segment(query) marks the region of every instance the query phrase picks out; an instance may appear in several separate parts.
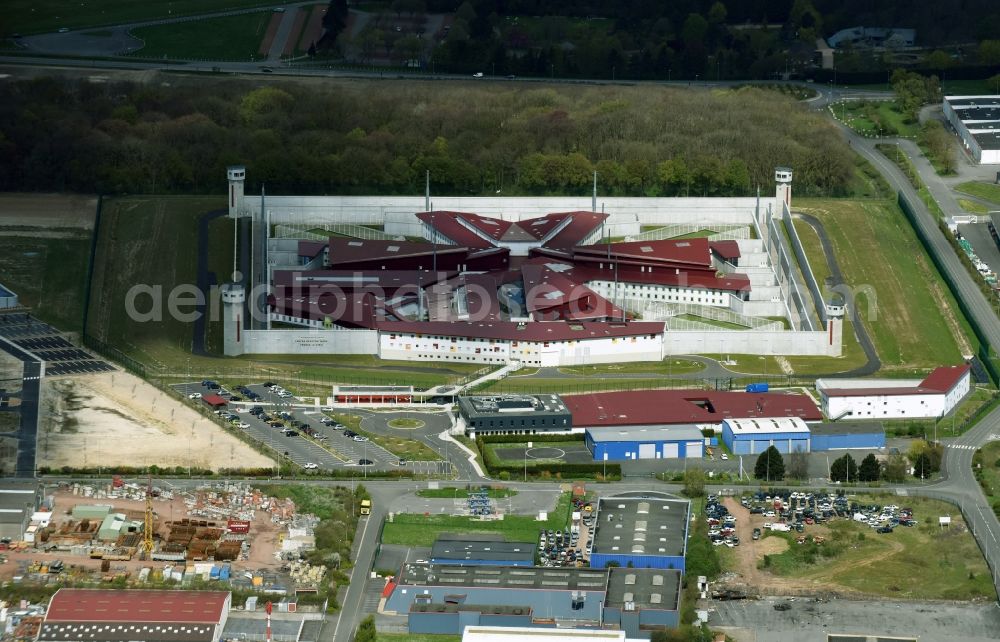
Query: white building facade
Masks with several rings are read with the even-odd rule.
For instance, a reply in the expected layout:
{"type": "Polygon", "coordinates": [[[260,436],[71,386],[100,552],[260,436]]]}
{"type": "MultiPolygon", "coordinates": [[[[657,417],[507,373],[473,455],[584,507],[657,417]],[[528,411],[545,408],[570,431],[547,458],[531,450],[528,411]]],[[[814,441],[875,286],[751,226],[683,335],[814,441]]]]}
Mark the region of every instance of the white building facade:
{"type": "Polygon", "coordinates": [[[935,369],[925,380],[839,380],[821,379],[816,382],[823,413],[832,420],[847,419],[899,419],[943,417],[952,411],[971,390],[971,374],[969,366],[956,366],[935,369]]]}

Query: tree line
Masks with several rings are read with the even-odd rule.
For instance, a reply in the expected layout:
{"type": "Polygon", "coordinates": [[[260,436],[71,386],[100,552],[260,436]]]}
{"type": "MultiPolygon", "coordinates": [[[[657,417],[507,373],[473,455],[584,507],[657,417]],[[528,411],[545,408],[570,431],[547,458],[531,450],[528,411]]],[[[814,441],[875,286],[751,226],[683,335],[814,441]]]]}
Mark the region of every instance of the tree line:
{"type": "MultiPolygon", "coordinates": [[[[881,480],[896,483],[901,482],[910,474],[920,479],[926,479],[940,471],[944,450],[941,444],[915,440],[906,454],[892,453],[884,461],[880,461],[871,452],[858,463],[850,452],[833,460],[828,469],[829,479],[834,482],[876,482],[881,480]]],[[[787,460],[773,445],[758,456],[754,468],[754,477],[765,482],[774,482],[786,479],[809,480],[808,455],[805,451],[795,451],[787,454],[787,460]]]]}
{"type": "Polygon", "coordinates": [[[221,193],[226,165],[246,164],[250,192],[265,184],[271,193],[332,194],[422,194],[425,171],[429,171],[436,194],[586,194],[594,171],[598,171],[601,194],[640,196],[738,196],[771,191],[774,166],[785,165],[795,168],[797,194],[840,195],[850,192],[854,170],[853,157],[830,123],[782,93],[747,87],[710,92],[660,87],[545,87],[407,82],[348,81],[319,84],[218,80],[208,93],[200,80],[171,77],[171,86],[123,82],[100,84],[47,77],[0,85],[0,189],[105,193],[221,193]]]}

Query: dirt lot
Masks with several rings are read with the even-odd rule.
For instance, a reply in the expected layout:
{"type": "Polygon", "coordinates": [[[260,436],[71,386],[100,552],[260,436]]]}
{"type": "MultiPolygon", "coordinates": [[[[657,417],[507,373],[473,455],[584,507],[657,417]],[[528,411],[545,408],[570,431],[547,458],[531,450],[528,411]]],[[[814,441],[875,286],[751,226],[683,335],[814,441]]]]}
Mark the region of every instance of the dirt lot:
{"type": "MultiPolygon", "coordinates": [[[[281,564],[274,559],[273,553],[277,545],[280,528],[272,522],[268,513],[259,510],[251,524],[251,552],[248,560],[232,562],[234,569],[260,570],[278,568],[281,564]]],[[[48,553],[33,550],[7,552],[8,562],[0,566],[0,581],[7,581],[18,572],[19,562],[28,562],[61,559],[67,567],[73,566],[91,571],[100,569],[101,561],[69,555],[64,552],[48,553]]],[[[145,502],[121,499],[99,499],[74,495],[68,491],[61,490],[54,493],[55,500],[53,524],[66,520],[74,506],[81,504],[112,504],[114,512],[126,512],[137,516],[145,510],[145,502]]],[[[187,508],[181,496],[175,496],[171,501],[155,499],[153,504],[157,535],[167,536],[166,522],[187,517],[187,508]]],[[[118,561],[112,562],[112,569],[123,569],[135,573],[144,567],[161,567],[166,563],[133,560],[128,562],[118,561]]]]}
{"type": "Polygon", "coordinates": [[[42,390],[37,465],[82,467],[126,465],[195,466],[213,469],[240,467],[265,467],[274,465],[272,460],[255,451],[185,404],[168,396],[156,388],[127,373],[116,372],[82,377],[44,380],[42,390]]]}
{"type": "MultiPolygon", "coordinates": [[[[758,563],[763,560],[765,555],[781,553],[788,549],[788,543],[784,539],[776,537],[766,537],[754,542],[752,538],[753,528],[761,528],[765,522],[776,521],[772,518],[765,518],[761,515],[752,515],[734,497],[728,497],[722,502],[736,519],[736,533],[740,540],[740,546],[733,549],[736,567],[731,570],[739,576],[731,584],[738,585],[747,585],[757,588],[766,586],[775,591],[793,593],[803,591],[818,591],[839,588],[819,582],[779,577],[757,568],[758,563]]],[[[828,536],[830,531],[823,525],[807,526],[806,534],[828,536]]]]}
{"type": "Polygon", "coordinates": [[[48,228],[77,228],[92,229],[98,199],[89,196],[53,194],[2,194],[0,198],[0,227],[25,226],[48,228]]]}

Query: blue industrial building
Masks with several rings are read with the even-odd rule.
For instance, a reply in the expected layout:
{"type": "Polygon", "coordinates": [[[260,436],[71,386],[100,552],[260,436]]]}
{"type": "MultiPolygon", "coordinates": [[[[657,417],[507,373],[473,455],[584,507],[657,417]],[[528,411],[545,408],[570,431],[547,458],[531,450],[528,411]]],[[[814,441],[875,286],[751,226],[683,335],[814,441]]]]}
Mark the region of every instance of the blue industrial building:
{"type": "Polygon", "coordinates": [[[459,535],[441,534],[433,545],[430,558],[432,563],[468,566],[533,566],[535,562],[536,543],[506,542],[502,536],[463,534],[459,535]]]}
{"type": "Polygon", "coordinates": [[[643,459],[683,458],[702,458],[704,453],[704,439],[700,430],[693,424],[685,425],[610,427],[588,428],[585,432],[585,443],[596,461],[617,461],[643,459]]]}
{"type": "Polygon", "coordinates": [[[685,557],[690,508],[690,503],[686,501],[651,498],[599,498],[590,564],[594,568],[602,568],[614,561],[621,567],[685,570],[685,557]]]}
{"type": "Polygon", "coordinates": [[[815,452],[832,450],[855,449],[877,450],[885,448],[886,444],[885,432],[881,422],[836,422],[810,426],[811,440],[811,450],[815,452]]]}
{"type": "Polygon", "coordinates": [[[6,287],[0,285],[0,309],[9,309],[18,307],[19,303],[17,295],[6,287]]]}
{"type": "Polygon", "coordinates": [[[797,417],[782,417],[784,418],[738,419],[725,419],[722,423],[722,437],[724,443],[734,455],[749,455],[760,454],[773,445],[780,453],[790,453],[798,451],[810,452],[810,430],[803,420],[797,417]]]}
{"type": "Polygon", "coordinates": [[[642,631],[654,627],[675,627],[679,624],[681,570],[622,568],[461,567],[452,565],[404,564],[397,578],[387,586],[385,608],[387,613],[408,614],[408,632],[415,634],[460,634],[466,626],[488,625],[493,626],[599,629],[617,628],[625,631],[628,638],[646,637],[642,631]]]}

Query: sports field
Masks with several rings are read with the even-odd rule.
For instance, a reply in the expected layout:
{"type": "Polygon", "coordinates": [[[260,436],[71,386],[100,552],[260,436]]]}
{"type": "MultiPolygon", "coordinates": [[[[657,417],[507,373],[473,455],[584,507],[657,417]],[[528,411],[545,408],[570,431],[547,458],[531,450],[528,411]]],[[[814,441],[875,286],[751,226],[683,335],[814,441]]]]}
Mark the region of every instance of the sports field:
{"type": "Polygon", "coordinates": [[[265,11],[252,13],[139,28],[132,31],[134,36],[143,40],[145,45],[133,54],[138,57],[152,58],[212,60],[247,60],[260,59],[259,48],[273,14],[265,11]]]}
{"type": "Polygon", "coordinates": [[[273,3],[256,0],[92,0],[88,2],[68,2],[61,0],[7,0],[3,3],[4,15],[3,25],[7,34],[16,33],[24,34],[54,31],[60,28],[78,29],[93,26],[122,24],[189,15],[209,13],[260,6],[269,6],[273,3]]]}
{"type": "MultiPolygon", "coordinates": [[[[971,351],[967,337],[971,333],[954,300],[895,201],[881,200],[797,199],[794,208],[816,216],[824,225],[847,284],[857,293],[864,286],[870,286],[876,293],[876,301],[868,301],[860,295],[857,302],[863,322],[871,335],[885,371],[904,371],[962,362],[962,355],[971,351]]],[[[826,264],[817,238],[807,226],[796,224],[814,269],[826,264]]],[[[791,357],[787,359],[794,369],[798,358],[791,357]]]]}

